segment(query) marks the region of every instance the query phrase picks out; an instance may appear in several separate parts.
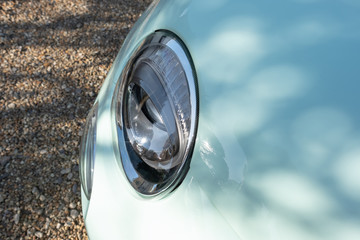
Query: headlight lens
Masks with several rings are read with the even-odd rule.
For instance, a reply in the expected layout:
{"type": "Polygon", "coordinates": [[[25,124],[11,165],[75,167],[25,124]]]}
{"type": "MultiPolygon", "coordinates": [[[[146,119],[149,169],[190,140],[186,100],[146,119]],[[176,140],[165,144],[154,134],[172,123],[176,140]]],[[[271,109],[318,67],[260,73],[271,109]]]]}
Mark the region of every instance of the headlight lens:
{"type": "Polygon", "coordinates": [[[172,33],[159,31],[146,38],[127,65],[123,72],[115,92],[113,102],[118,134],[118,141],[123,168],[132,186],[140,193],[144,195],[157,195],[166,190],[173,189],[184,177],[189,167],[189,163],[193,148],[197,125],[197,113],[198,109],[196,84],[190,57],[183,43],[172,33]]]}
{"type": "Polygon", "coordinates": [[[86,123],[84,131],[82,138],[80,150],[80,178],[83,189],[85,194],[88,199],[90,199],[92,188],[93,179],[94,163],[95,157],[96,135],[96,124],[97,120],[98,104],[96,103],[91,109],[87,117],[86,123]]]}

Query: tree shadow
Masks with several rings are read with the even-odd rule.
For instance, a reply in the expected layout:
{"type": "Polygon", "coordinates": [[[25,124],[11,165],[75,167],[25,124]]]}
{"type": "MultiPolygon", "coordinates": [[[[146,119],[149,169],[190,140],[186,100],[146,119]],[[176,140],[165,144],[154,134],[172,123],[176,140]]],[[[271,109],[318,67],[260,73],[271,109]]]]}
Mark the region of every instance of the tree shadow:
{"type": "Polygon", "coordinates": [[[56,11],[50,8],[58,3],[47,1],[38,2],[26,1],[13,2],[9,0],[0,5],[0,13],[4,14],[0,21],[0,164],[0,193],[2,197],[0,223],[0,239],[15,238],[34,237],[36,231],[40,231],[48,237],[71,238],[85,238],[86,235],[81,215],[71,219],[69,203],[75,204],[75,209],[81,214],[80,195],[80,185],[78,171],[78,160],[80,140],[87,113],[94,101],[109,68],[132,25],[150,1],[87,1],[80,3],[86,6],[86,11],[78,12],[76,7],[79,2],[68,2],[69,5],[74,4],[72,11],[56,11]],[[25,7],[32,3],[39,4],[40,11],[33,12],[25,7]],[[50,16],[46,22],[41,20],[44,15],[50,16]]]}

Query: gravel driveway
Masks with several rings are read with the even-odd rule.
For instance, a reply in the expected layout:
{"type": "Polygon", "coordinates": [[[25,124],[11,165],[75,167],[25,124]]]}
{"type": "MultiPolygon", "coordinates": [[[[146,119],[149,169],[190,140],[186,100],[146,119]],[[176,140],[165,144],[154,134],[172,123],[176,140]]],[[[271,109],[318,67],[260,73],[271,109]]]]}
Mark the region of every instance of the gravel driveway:
{"type": "Polygon", "coordinates": [[[0,217],[0,239],[87,239],[81,212],[80,185],[78,171],[79,142],[86,116],[113,61],[127,33],[150,1],[132,0],[125,1],[93,0],[56,0],[18,1],[2,0],[0,4],[0,217]]]}

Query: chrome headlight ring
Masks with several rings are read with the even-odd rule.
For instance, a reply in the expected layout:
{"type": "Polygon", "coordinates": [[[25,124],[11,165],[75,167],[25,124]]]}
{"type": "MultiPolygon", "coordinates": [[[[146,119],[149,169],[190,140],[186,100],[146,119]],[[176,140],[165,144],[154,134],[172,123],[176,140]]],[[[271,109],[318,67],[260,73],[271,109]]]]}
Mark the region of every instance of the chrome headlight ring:
{"type": "Polygon", "coordinates": [[[118,146],[114,146],[119,152],[123,169],[132,187],[143,197],[156,196],[173,190],[184,178],[189,168],[195,141],[198,118],[198,94],[195,74],[190,55],[185,46],[175,34],[167,31],[157,31],[146,38],[135,52],[128,62],[121,75],[116,87],[112,103],[118,141],[118,146]]]}
{"type": "Polygon", "coordinates": [[[79,166],[80,170],[80,178],[83,189],[86,196],[89,200],[92,192],[93,176],[95,160],[96,142],[96,138],[98,107],[98,102],[96,102],[88,114],[83,134],[81,141],[79,166]]]}

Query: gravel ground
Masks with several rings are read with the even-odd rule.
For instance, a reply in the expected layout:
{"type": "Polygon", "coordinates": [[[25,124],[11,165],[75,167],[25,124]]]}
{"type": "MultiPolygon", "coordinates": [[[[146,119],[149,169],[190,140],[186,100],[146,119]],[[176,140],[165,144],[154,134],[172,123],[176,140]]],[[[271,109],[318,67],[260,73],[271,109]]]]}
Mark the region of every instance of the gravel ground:
{"type": "Polygon", "coordinates": [[[86,116],[113,61],[125,37],[133,24],[151,0],[132,0],[124,1],[94,0],[54,0],[20,1],[2,0],[0,4],[0,217],[0,239],[87,239],[81,212],[80,188],[78,168],[79,143],[86,116]]]}

